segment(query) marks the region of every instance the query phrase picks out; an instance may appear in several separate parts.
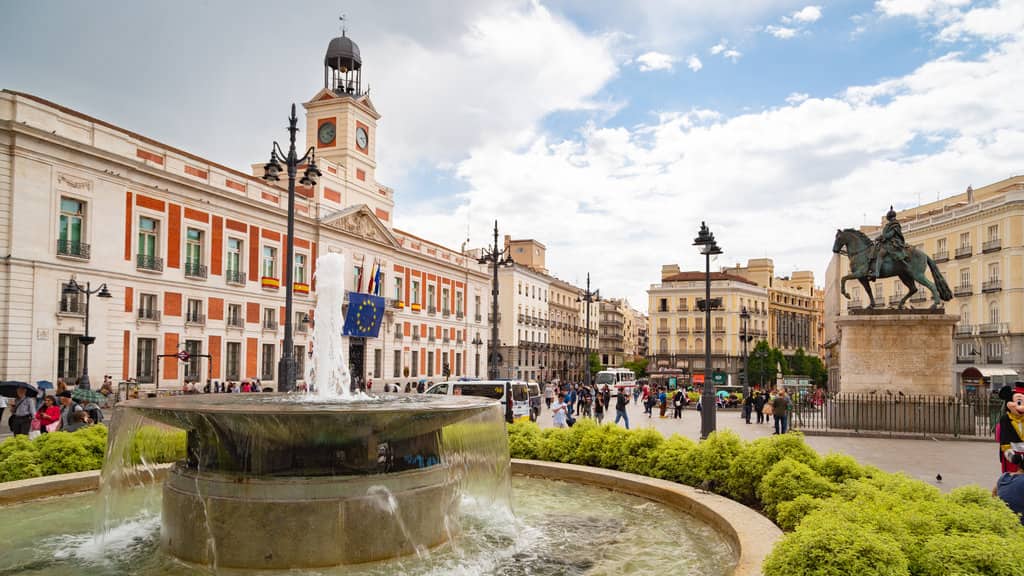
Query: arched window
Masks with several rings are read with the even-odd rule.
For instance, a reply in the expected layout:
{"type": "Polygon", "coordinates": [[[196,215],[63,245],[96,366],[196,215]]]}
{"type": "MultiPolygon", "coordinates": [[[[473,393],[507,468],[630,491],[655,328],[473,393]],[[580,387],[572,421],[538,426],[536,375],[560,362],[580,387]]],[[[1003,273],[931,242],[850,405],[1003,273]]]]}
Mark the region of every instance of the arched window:
{"type": "Polygon", "coordinates": [[[699,353],[703,353],[704,349],[704,348],[703,340],[699,338],[696,339],[695,340],[695,351],[699,353]]]}
{"type": "Polygon", "coordinates": [[[667,354],[668,352],[668,348],[667,339],[663,338],[659,340],[659,353],[662,354],[667,354]]]}
{"type": "Polygon", "coordinates": [[[714,342],[714,349],[717,354],[720,354],[724,352],[724,343],[721,338],[717,338],[714,342]]]}
{"type": "Polygon", "coordinates": [[[686,353],[687,351],[687,342],[686,338],[680,338],[678,342],[678,352],[681,353],[686,353]]]}

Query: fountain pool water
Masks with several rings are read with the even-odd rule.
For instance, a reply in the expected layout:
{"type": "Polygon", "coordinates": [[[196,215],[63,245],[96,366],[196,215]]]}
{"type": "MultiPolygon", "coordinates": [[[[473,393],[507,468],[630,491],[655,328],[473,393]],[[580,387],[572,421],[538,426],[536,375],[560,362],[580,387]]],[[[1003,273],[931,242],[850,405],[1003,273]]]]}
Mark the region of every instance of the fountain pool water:
{"type": "MultiPolygon", "coordinates": [[[[421,557],[413,556],[355,566],[302,570],[294,573],[304,576],[490,576],[612,576],[663,574],[713,576],[732,574],[736,554],[717,532],[694,518],[643,499],[580,484],[516,477],[512,481],[515,517],[502,507],[493,507],[471,497],[464,498],[460,510],[461,536],[421,557]]],[[[0,532],[0,542],[4,542],[4,554],[0,555],[0,576],[190,576],[196,573],[195,566],[181,562],[160,550],[160,488],[151,486],[128,490],[122,495],[129,521],[100,541],[92,530],[91,515],[98,500],[91,493],[4,507],[0,532]]],[[[238,571],[221,569],[217,573],[235,575],[238,571]]]]}

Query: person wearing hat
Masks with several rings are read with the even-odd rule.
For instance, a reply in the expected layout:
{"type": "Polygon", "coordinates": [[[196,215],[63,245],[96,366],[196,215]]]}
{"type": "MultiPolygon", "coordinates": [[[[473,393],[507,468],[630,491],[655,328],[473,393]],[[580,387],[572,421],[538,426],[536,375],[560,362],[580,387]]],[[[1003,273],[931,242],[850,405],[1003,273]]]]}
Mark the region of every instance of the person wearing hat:
{"type": "Polygon", "coordinates": [[[81,427],[75,413],[84,411],[84,408],[73,400],[71,391],[65,390],[57,394],[61,407],[60,416],[61,424],[60,429],[66,431],[73,431],[81,427]]]}
{"type": "Polygon", "coordinates": [[[887,220],[875,249],[874,267],[873,274],[869,274],[869,280],[881,278],[881,269],[884,257],[888,254],[901,261],[906,261],[907,257],[905,240],[895,211],[892,206],[886,215],[887,220]]]}
{"type": "Polygon", "coordinates": [[[16,391],[17,399],[13,399],[9,400],[11,412],[8,422],[10,428],[13,435],[28,435],[30,431],[31,422],[36,412],[36,403],[34,398],[28,396],[28,389],[19,386],[16,391]]]}

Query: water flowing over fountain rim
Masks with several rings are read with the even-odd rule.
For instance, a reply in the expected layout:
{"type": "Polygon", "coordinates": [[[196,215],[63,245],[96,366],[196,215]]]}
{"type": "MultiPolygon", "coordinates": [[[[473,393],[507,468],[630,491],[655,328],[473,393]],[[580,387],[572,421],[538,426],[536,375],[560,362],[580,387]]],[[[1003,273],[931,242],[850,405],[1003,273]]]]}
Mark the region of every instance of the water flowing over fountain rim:
{"type": "Polygon", "coordinates": [[[216,415],[223,414],[257,416],[279,416],[287,414],[304,415],[372,415],[391,414],[473,412],[486,408],[500,405],[499,401],[480,397],[437,395],[385,395],[346,399],[325,399],[315,396],[300,394],[260,393],[254,394],[182,395],[130,400],[117,403],[118,407],[139,409],[145,412],[186,412],[216,415]]]}

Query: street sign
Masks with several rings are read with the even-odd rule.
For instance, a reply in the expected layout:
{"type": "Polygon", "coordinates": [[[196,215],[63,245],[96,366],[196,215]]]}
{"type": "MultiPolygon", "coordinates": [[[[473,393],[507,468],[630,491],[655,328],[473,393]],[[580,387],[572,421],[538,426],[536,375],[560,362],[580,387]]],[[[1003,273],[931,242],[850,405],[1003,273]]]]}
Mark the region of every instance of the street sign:
{"type": "Polygon", "coordinates": [[[722,372],[714,372],[712,375],[712,382],[717,385],[720,384],[725,384],[726,380],[726,374],[722,372]]]}
{"type": "Polygon", "coordinates": [[[178,359],[183,362],[188,362],[190,358],[190,354],[185,350],[181,350],[177,355],[178,359]]]}

